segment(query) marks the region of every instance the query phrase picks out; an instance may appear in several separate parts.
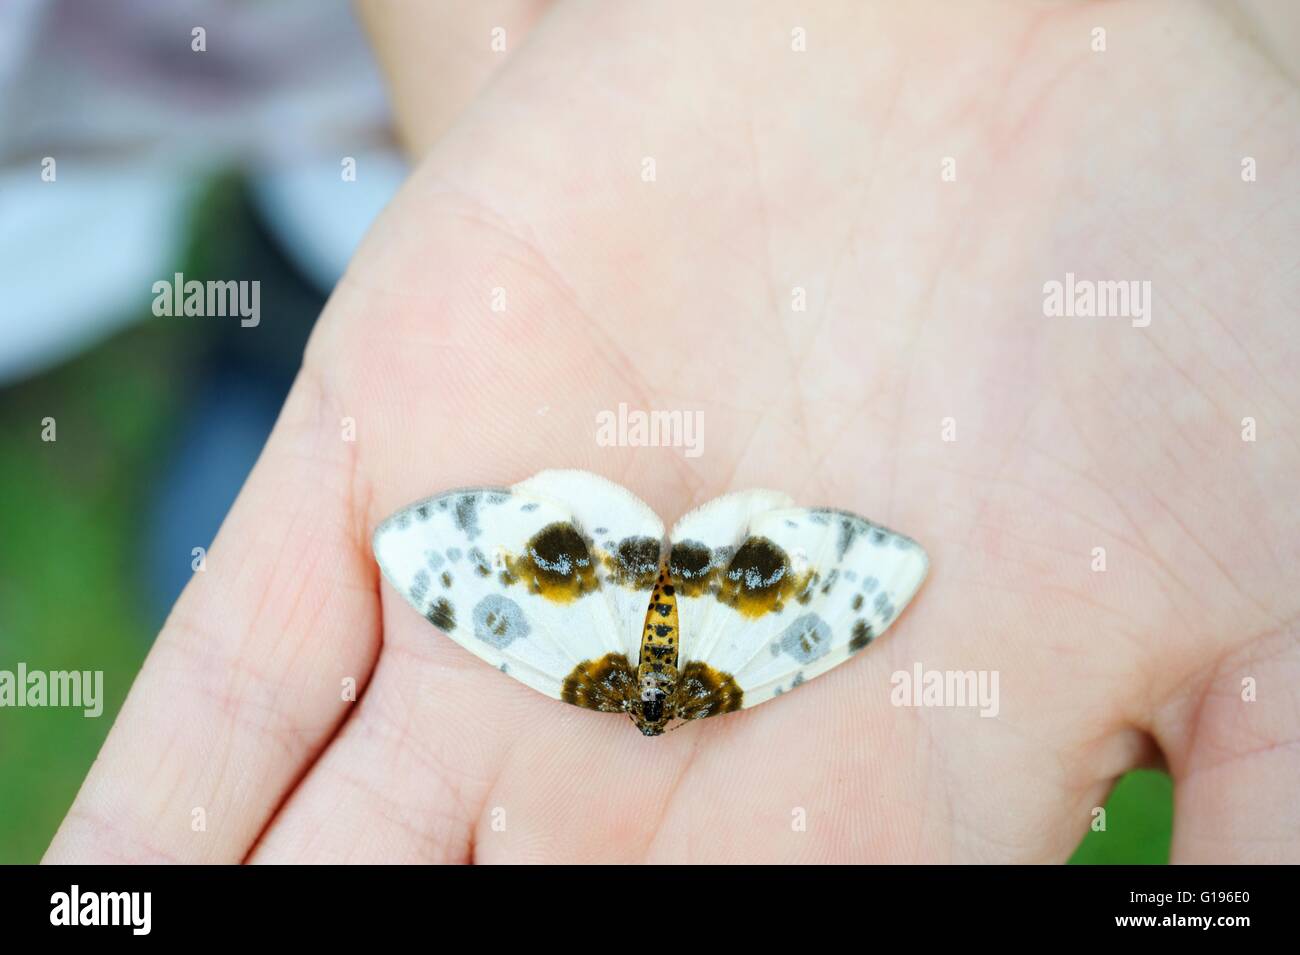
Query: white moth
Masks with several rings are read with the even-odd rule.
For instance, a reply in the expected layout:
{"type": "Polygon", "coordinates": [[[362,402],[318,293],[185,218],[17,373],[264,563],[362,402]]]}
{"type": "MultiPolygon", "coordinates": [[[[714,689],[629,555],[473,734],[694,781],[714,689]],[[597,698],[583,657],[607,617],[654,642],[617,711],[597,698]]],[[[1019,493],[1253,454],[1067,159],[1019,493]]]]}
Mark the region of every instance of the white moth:
{"type": "Polygon", "coordinates": [[[917,543],[849,512],[825,508],[797,508],[785,494],[768,491],[738,492],[718,498],[682,517],[665,541],[663,524],[650,508],[627,490],[591,473],[570,470],[543,472],[511,488],[471,488],[447,492],[403,508],[376,528],[372,545],[383,574],[406,600],[457,643],[514,678],[555,699],[595,710],[628,714],[646,736],[660,735],[671,721],[702,718],[761,704],[841,664],[884,632],[908,604],[926,576],[929,558],[917,543]]]}

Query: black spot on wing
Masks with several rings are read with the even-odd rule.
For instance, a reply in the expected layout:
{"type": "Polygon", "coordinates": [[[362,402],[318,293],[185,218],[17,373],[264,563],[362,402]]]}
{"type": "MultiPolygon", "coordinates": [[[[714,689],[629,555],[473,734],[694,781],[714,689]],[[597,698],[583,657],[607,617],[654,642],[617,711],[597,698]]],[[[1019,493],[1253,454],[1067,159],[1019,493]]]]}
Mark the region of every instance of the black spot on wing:
{"type": "Polygon", "coordinates": [[[670,558],[670,571],[678,580],[691,581],[702,579],[714,566],[711,550],[705,545],[695,541],[685,540],[673,545],[670,558]]]}
{"type": "Polygon", "coordinates": [[[815,574],[812,568],[795,575],[785,551],[771,540],[760,536],[754,536],[747,539],[735,554],[727,568],[718,596],[719,600],[749,617],[758,617],[771,612],[781,612],[787,599],[798,599],[808,587],[815,574]]]}
{"type": "Polygon", "coordinates": [[[556,602],[568,602],[600,588],[600,583],[593,560],[585,540],[572,523],[557,522],[546,526],[528,541],[523,556],[506,558],[506,566],[512,576],[524,582],[532,592],[556,602]]]}
{"type": "Polygon", "coordinates": [[[669,556],[669,572],[675,583],[685,597],[695,597],[705,593],[716,593],[720,576],[731,550],[721,548],[715,551],[699,541],[683,540],[673,544],[669,556]]]}
{"type": "Polygon", "coordinates": [[[651,589],[655,583],[659,567],[661,544],[660,540],[650,537],[643,536],[625,538],[619,542],[613,556],[613,562],[611,568],[611,578],[620,585],[637,590],[651,589]]]}

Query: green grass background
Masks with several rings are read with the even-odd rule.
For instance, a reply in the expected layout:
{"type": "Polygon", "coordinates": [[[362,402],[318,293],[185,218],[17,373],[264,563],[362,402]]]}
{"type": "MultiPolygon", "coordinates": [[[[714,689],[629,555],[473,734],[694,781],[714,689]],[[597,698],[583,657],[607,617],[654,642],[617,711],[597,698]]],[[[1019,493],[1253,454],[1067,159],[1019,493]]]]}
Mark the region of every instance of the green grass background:
{"type": "MultiPolygon", "coordinates": [[[[144,596],[144,519],[151,489],[159,479],[163,448],[174,438],[196,370],[218,335],[206,325],[157,319],[142,313],[141,322],[60,368],[0,392],[0,669],[15,670],[19,661],[36,670],[104,670],[104,713],[99,719],[84,719],[80,710],[0,708],[0,863],[38,862],[83,780],[146,654],[153,626],[144,596]],[[41,420],[55,417],[58,441],[41,441],[41,420]]],[[[261,276],[264,315],[317,309],[256,225],[242,183],[222,176],[206,191],[194,218],[191,245],[178,257],[187,276],[261,276]]],[[[1164,772],[1140,771],[1123,776],[1107,802],[1107,831],[1087,833],[1070,861],[1077,863],[1162,863],[1168,860],[1172,814],[1172,786],[1164,772]]]]}

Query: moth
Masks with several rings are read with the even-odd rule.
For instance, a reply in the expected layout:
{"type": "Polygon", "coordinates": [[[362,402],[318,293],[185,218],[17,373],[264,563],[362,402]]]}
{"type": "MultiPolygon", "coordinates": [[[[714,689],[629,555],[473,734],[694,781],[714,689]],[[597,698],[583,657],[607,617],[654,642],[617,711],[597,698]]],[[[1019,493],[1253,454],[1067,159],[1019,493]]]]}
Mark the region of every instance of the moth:
{"type": "Polygon", "coordinates": [[[929,558],[916,542],[854,514],[830,508],[800,508],[784,493],[756,490],[723,495],[689,513],[667,535],[658,516],[631,492],[597,475],[575,470],[550,470],[507,488],[456,489],[410,505],[385,520],[374,532],[373,550],[384,576],[411,605],[454,641],[500,670],[549,697],[596,711],[627,714],[645,736],[659,736],[674,721],[690,721],[752,707],[788,692],[849,659],[879,637],[905,608],[926,577],[929,558]]]}

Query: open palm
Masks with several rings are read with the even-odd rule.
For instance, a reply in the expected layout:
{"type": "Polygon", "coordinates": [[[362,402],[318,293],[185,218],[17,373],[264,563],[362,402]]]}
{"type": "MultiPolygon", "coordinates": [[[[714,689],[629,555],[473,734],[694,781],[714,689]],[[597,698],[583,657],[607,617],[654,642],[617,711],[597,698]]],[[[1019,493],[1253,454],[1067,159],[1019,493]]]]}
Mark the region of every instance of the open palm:
{"type": "Polygon", "coordinates": [[[1120,772],[1164,759],[1177,781],[1176,860],[1300,859],[1299,501],[1296,89],[1262,49],[1234,37],[1220,14],[1186,8],[1176,21],[1151,8],[1008,7],[894,11],[891,4],[822,5],[801,19],[738,5],[588,5],[553,8],[433,147],[369,237],[323,314],[279,424],[197,577],[176,606],[48,857],[52,860],[784,860],[1053,861],[1067,857],[1120,772]],[[456,486],[512,483],[546,467],[583,467],[628,486],[670,523],[685,510],[728,490],[771,486],[803,503],[846,507],[916,538],[932,557],[930,580],[888,635],[848,663],[775,702],[647,740],[625,719],[561,705],[507,678],[439,634],[378,577],[368,539],[378,521],[409,501],[456,486]],[[999,710],[893,706],[891,674],[914,668],[997,672],[999,710]],[[1150,281],[1150,320],[1046,316],[1044,282],[1080,279],[1150,281]],[[598,445],[597,414],[628,408],[702,412],[702,450],[598,445]],[[793,27],[806,29],[807,52],[791,50],[793,27]],[[1107,29],[1107,51],[1091,49],[1097,25],[1107,29]]]}

